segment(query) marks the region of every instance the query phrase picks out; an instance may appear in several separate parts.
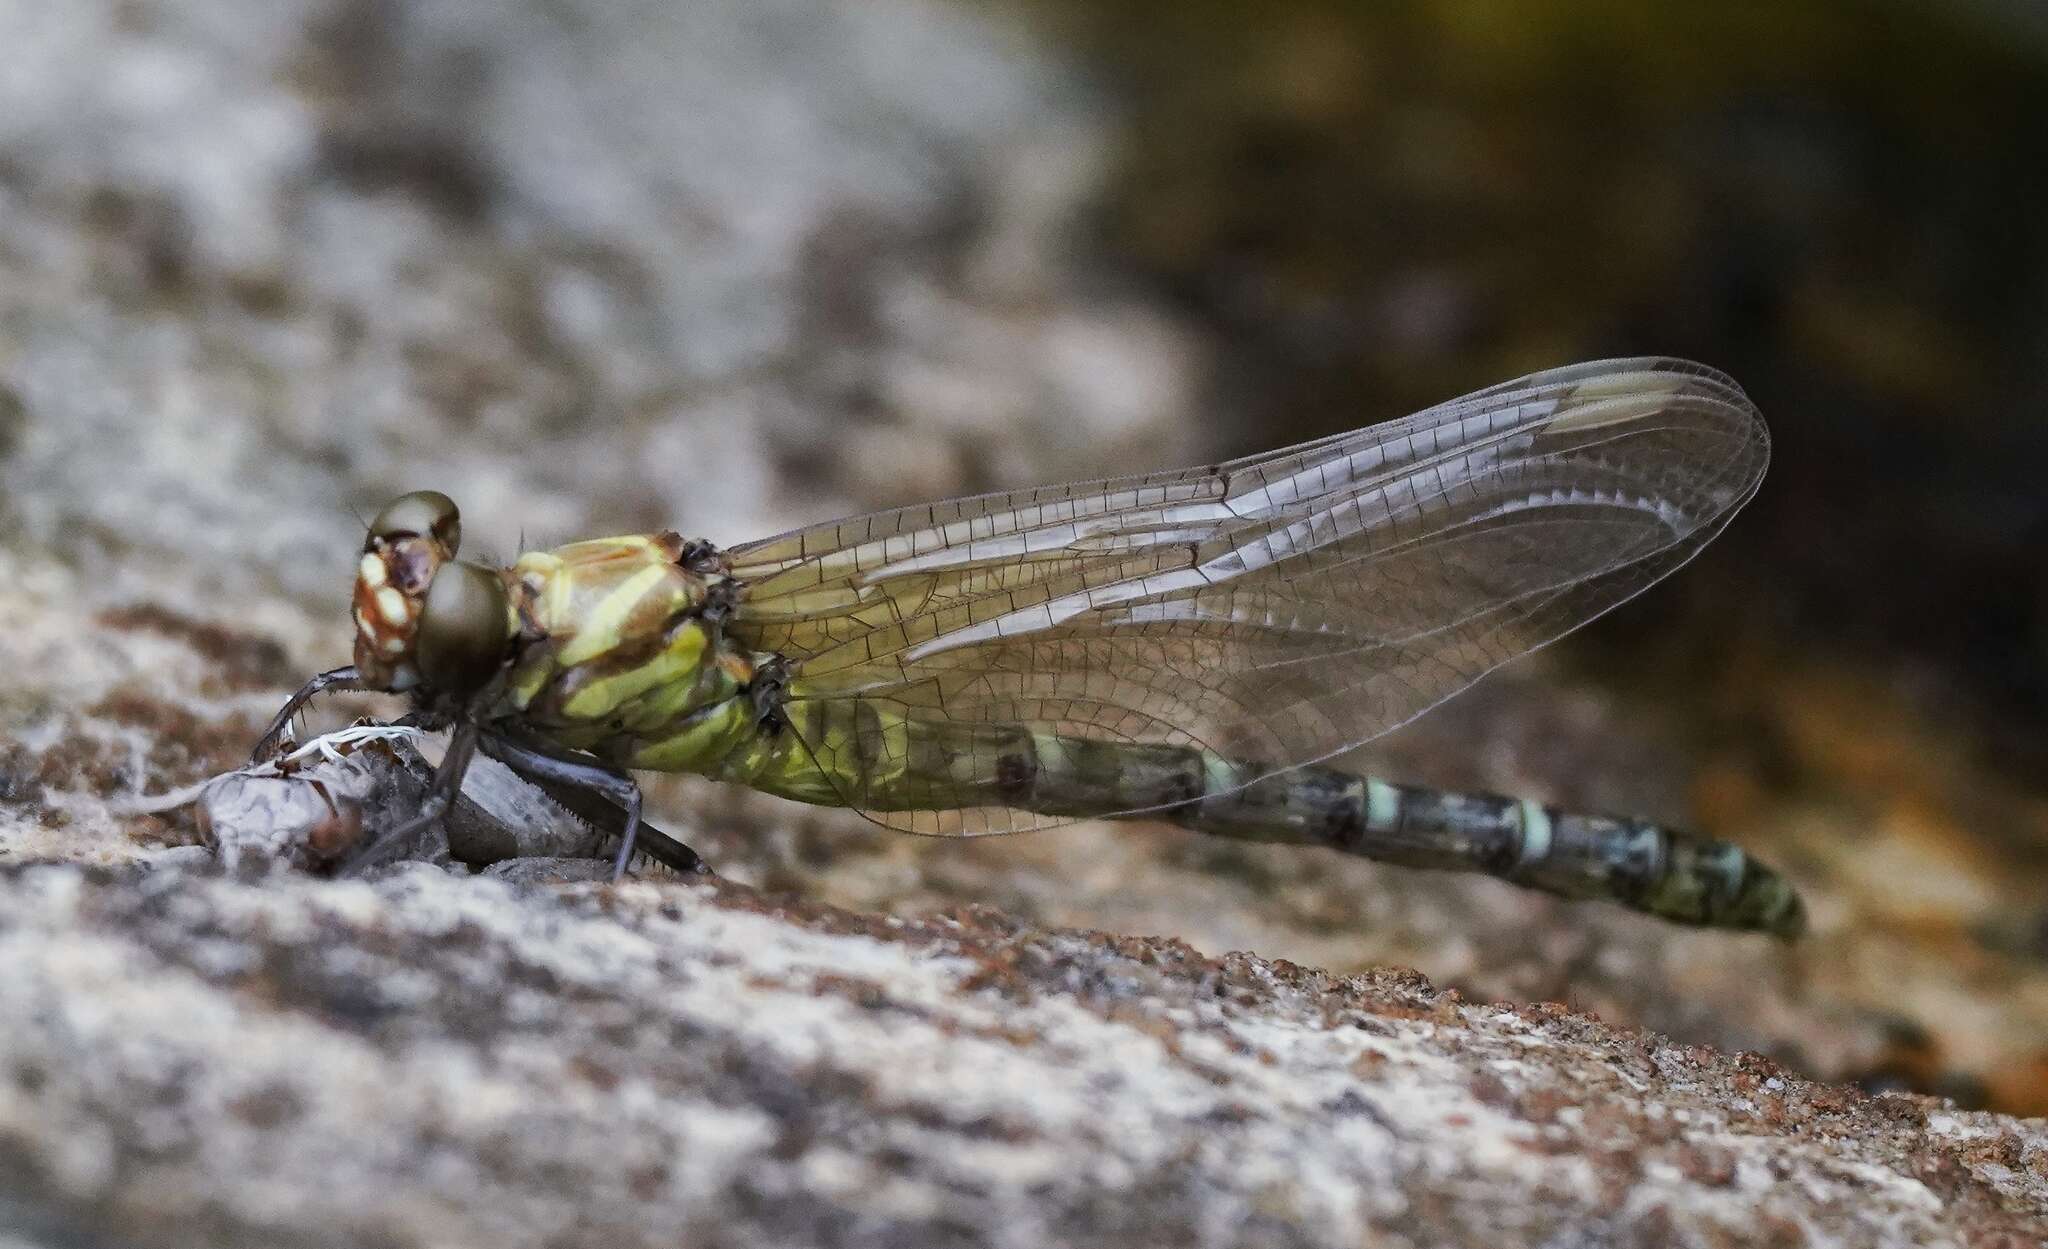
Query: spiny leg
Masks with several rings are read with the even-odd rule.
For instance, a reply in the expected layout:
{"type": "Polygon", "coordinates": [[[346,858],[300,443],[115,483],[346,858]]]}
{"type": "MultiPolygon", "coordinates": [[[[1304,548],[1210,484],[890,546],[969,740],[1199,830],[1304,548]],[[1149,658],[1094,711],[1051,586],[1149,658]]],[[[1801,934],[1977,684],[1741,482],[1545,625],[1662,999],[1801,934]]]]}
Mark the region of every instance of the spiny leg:
{"type": "MultiPolygon", "coordinates": [[[[600,790],[585,784],[581,777],[566,779],[522,768],[514,761],[501,758],[519,777],[541,789],[557,804],[605,837],[623,837],[627,813],[623,797],[614,796],[610,789],[600,790]]],[[[643,814],[637,826],[634,850],[684,875],[716,875],[709,863],[684,841],[647,820],[643,814]]],[[[482,748],[488,753],[494,753],[491,739],[487,737],[482,748]]]]}
{"type": "Polygon", "coordinates": [[[390,846],[402,843],[443,818],[453,806],[460,793],[463,780],[477,749],[479,731],[475,724],[465,720],[457,723],[451,732],[446,753],[432,780],[428,794],[415,818],[382,833],[355,854],[337,874],[344,877],[356,874],[375,863],[390,846]]]}
{"type": "Polygon", "coordinates": [[[640,820],[641,796],[639,786],[631,777],[593,760],[566,757],[499,733],[487,733],[482,742],[483,751],[544,788],[572,812],[602,828],[598,814],[583,798],[607,800],[623,810],[624,821],[612,879],[620,879],[637,844],[645,842],[646,852],[673,869],[688,874],[710,874],[710,868],[691,847],[640,820]]]}
{"type": "Polygon", "coordinates": [[[252,752],[252,761],[260,762],[272,752],[292,719],[306,704],[321,693],[337,690],[350,690],[363,688],[359,670],[352,665],[320,673],[313,677],[292,696],[274,717],[252,752]]]}

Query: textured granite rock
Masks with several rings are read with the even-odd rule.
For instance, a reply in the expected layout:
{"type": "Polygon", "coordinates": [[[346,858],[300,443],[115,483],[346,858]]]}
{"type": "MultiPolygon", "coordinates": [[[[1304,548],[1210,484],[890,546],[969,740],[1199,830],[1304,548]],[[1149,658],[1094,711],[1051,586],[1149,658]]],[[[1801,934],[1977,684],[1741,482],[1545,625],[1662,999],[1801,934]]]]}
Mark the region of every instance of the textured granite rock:
{"type": "Polygon", "coordinates": [[[1689,1246],[1761,1244],[2024,1246],[2048,1231],[2048,1127],[1806,1082],[1755,1056],[1726,1056],[1553,1008],[1471,1005],[1400,970],[1342,978],[1241,954],[1213,960],[1178,942],[1025,926],[983,910],[907,920],[788,902],[733,885],[633,882],[617,887],[517,888],[419,866],[372,883],[38,866],[0,877],[0,1170],[15,1193],[15,1223],[94,1243],[150,1245],[581,1245],[1166,1246],[1399,1244],[1689,1246]]]}

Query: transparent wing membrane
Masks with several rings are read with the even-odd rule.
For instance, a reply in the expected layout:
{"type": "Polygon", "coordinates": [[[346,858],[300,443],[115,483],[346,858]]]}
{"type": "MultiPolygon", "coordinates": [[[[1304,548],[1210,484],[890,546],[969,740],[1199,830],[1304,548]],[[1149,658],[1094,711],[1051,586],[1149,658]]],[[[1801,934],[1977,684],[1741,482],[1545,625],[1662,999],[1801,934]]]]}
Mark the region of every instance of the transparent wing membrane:
{"type": "MultiPolygon", "coordinates": [[[[789,658],[791,700],[866,701],[836,720],[859,731],[805,740],[848,804],[891,826],[930,833],[1004,832],[1065,819],[975,805],[964,785],[951,811],[889,811],[876,801],[903,735],[887,731],[891,717],[955,726],[1016,725],[1074,737],[1193,746],[1280,770],[1357,746],[1423,713],[1501,664],[1551,641],[1633,596],[1689,559],[1757,488],[1768,458],[1768,435],[1752,404],[1730,378],[1688,362],[1642,359],[1589,363],[1533,375],[1378,426],[1216,466],[975,497],[882,512],[794,531],[730,553],[748,591],[733,626],[748,645],[789,658]]],[[[989,775],[998,759],[956,758],[958,775],[989,775]]],[[[943,780],[924,785],[943,800],[943,780]]]]}

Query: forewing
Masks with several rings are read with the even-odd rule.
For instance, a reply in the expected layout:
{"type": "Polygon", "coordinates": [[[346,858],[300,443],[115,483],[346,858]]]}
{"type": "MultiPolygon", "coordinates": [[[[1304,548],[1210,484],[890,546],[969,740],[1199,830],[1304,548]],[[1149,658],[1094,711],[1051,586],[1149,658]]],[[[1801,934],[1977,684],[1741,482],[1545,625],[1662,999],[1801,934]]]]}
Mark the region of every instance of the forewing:
{"type": "MultiPolygon", "coordinates": [[[[1633,358],[1544,371],[1383,425],[1217,466],[959,499],[877,513],[790,532],[731,552],[747,591],[734,626],[743,641],[791,660],[791,698],[865,699],[920,718],[967,723],[1023,723],[1054,732],[1122,741],[1183,743],[1283,769],[1352,748],[1417,716],[1494,669],[1617,606],[1689,559],[1757,488],[1768,458],[1768,433],[1746,395],[1726,376],[1689,362],[1633,358]]],[[[874,812],[879,821],[928,833],[996,832],[1063,821],[986,808],[948,813],[874,812]]],[[[847,806],[871,807],[860,784],[843,781],[847,806]]]]}

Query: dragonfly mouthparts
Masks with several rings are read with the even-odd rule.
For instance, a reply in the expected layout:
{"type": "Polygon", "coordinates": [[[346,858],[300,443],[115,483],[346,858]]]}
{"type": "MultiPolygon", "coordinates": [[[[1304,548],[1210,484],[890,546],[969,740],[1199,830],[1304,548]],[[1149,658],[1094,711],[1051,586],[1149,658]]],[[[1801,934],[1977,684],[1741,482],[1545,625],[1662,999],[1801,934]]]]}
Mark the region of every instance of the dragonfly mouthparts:
{"type": "Polygon", "coordinates": [[[420,683],[420,666],[416,661],[421,616],[426,612],[426,594],[441,566],[452,561],[463,538],[463,520],[452,499],[433,489],[422,489],[396,499],[374,518],[362,544],[362,559],[356,562],[356,584],[352,601],[356,623],[356,668],[366,686],[380,690],[409,690],[420,683]]]}
{"type": "Polygon", "coordinates": [[[450,555],[429,537],[409,535],[390,540],[373,534],[367,541],[358,566],[352,595],[353,617],[356,628],[354,651],[356,666],[367,684],[377,689],[404,690],[419,684],[419,674],[413,660],[419,620],[424,610],[426,593],[435,574],[450,555]]]}
{"type": "Polygon", "coordinates": [[[455,561],[461,534],[459,511],[446,494],[423,490],[399,497],[372,520],[357,568],[352,598],[356,667],[366,688],[406,691],[425,684],[455,693],[482,682],[497,666],[511,631],[502,583],[494,572],[455,561]]]}

